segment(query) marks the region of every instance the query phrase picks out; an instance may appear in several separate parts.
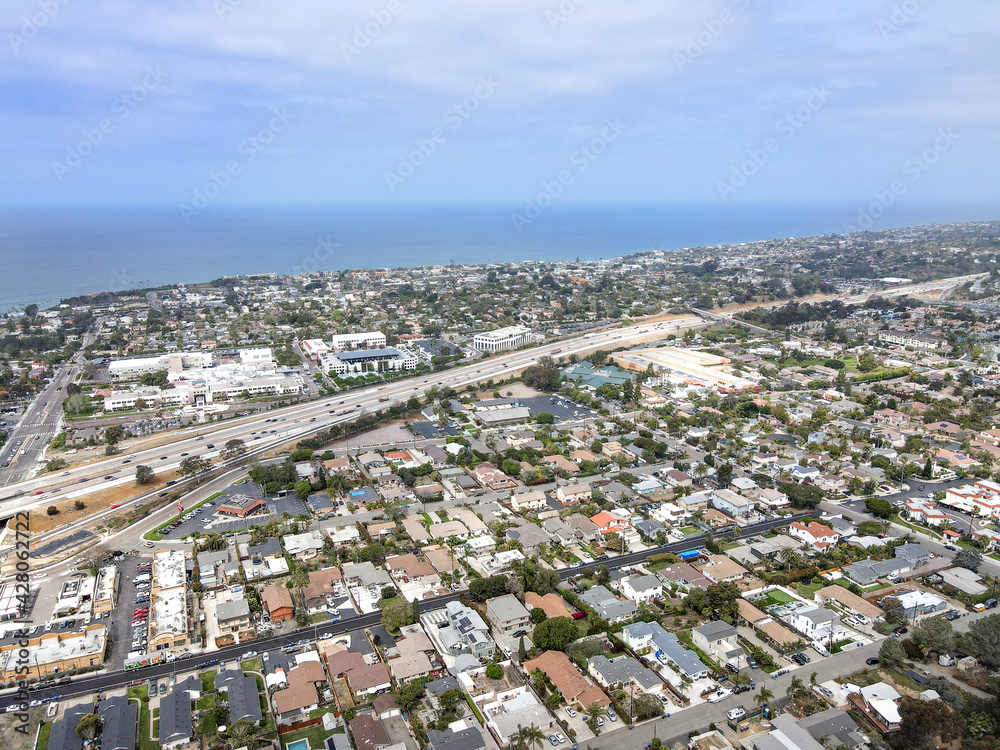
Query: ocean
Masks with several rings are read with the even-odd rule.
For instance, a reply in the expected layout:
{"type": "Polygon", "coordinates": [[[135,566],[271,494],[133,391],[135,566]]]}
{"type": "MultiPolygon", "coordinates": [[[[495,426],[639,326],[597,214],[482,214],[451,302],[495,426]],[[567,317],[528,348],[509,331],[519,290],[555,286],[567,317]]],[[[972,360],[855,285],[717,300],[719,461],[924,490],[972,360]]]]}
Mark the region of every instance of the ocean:
{"type": "MultiPolygon", "coordinates": [[[[566,202],[527,214],[523,205],[380,205],[212,207],[186,222],[175,207],[134,208],[9,208],[0,210],[0,312],[35,303],[44,308],[76,295],[179,283],[203,282],[226,275],[272,272],[282,275],[306,271],[528,260],[607,259],[637,251],[718,245],[758,240],[844,232],[858,220],[857,205],[721,204],[583,204],[566,202]]],[[[986,206],[913,206],[895,205],[872,228],[895,227],[999,218],[986,206]]]]}

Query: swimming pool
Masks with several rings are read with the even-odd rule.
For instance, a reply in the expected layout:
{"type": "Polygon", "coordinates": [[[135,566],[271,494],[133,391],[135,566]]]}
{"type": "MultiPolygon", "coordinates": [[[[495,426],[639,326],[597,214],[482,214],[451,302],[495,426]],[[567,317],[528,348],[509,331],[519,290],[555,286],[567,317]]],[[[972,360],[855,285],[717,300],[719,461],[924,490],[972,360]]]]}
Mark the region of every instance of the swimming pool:
{"type": "Polygon", "coordinates": [[[308,740],[304,739],[300,739],[288,744],[287,746],[287,750],[310,750],[308,740]]]}

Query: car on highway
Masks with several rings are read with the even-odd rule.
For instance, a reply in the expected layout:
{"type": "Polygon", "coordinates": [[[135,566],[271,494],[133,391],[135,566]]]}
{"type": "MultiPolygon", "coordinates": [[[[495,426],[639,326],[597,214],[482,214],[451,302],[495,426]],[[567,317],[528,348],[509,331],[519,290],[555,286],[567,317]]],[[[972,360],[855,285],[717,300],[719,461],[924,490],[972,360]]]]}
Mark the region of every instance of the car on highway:
{"type": "Polygon", "coordinates": [[[116,478],[116,476],[114,475],[106,475],[105,477],[104,475],[104,480],[112,480],[116,478]]]}

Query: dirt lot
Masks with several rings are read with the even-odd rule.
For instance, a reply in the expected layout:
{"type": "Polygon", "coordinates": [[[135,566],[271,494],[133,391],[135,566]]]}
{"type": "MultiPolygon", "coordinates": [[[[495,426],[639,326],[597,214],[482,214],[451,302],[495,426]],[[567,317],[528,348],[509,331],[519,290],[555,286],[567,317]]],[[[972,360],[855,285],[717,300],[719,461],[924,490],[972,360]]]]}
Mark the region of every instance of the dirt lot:
{"type": "Polygon", "coordinates": [[[21,720],[17,718],[18,714],[0,713],[0,750],[29,750],[34,747],[36,733],[39,722],[45,720],[45,709],[41,707],[29,709],[29,718],[26,735],[15,730],[21,724],[21,720]]]}

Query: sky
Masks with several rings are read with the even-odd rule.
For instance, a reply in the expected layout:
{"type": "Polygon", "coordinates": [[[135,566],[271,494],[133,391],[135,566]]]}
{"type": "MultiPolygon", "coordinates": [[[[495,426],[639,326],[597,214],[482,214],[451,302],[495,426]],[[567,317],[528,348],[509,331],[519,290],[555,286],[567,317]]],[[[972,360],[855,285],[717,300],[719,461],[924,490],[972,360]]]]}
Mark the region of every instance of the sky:
{"type": "Polygon", "coordinates": [[[837,0],[511,0],[479,2],[452,0],[4,0],[0,59],[1,205],[223,204],[368,202],[529,201],[545,196],[582,201],[803,202],[914,201],[988,204],[1000,199],[996,168],[1000,160],[1000,6],[989,0],[837,0]]]}

